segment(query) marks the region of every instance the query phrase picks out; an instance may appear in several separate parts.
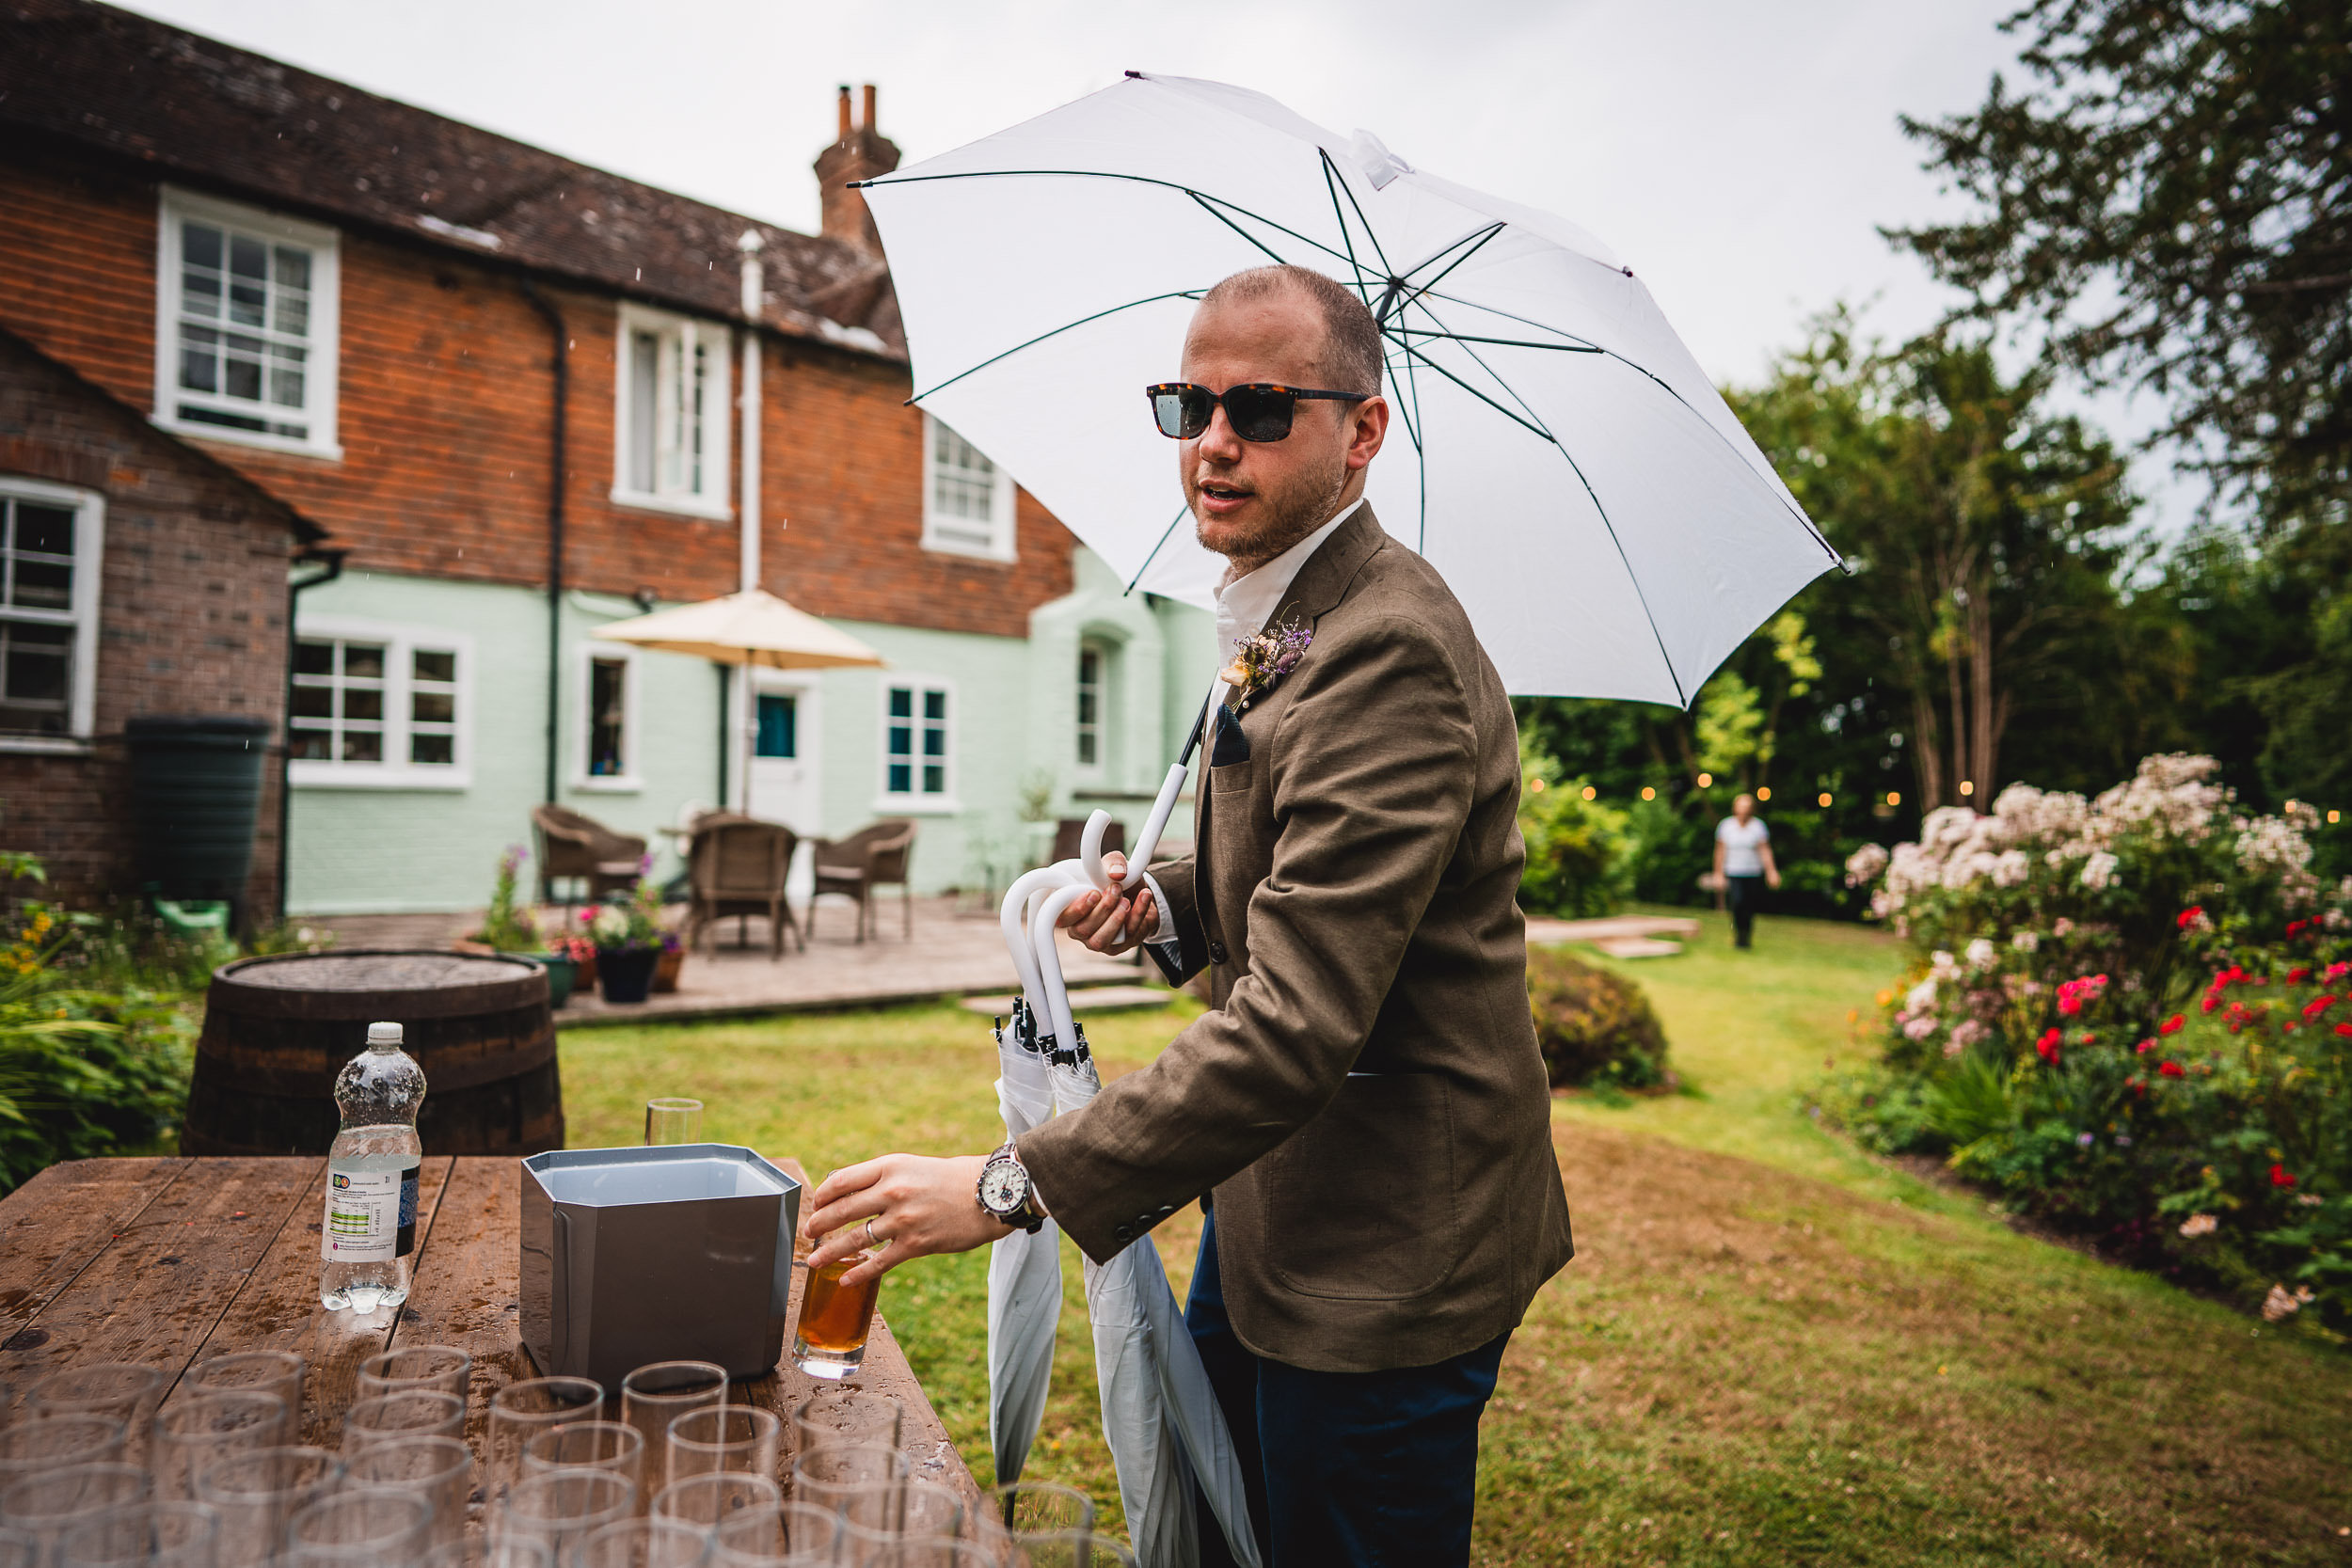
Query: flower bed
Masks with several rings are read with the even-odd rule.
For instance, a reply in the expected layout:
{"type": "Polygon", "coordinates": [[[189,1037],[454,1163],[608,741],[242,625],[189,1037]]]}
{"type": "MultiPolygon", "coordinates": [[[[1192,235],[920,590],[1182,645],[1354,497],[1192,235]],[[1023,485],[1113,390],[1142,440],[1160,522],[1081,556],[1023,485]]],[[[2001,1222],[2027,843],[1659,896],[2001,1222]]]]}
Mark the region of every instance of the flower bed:
{"type": "Polygon", "coordinates": [[[1921,957],[1911,984],[1882,996],[1883,1063],[1876,1070],[1827,1086],[1823,1103],[1867,1144],[1889,1152],[1935,1152],[2025,1212],[2093,1235],[2130,1259],[2230,1291],[2274,1321],[2297,1318],[2352,1330],[2352,882],[2324,889],[2310,871],[2309,813],[2257,817],[2239,811],[2208,758],[2172,755],[2147,758],[2134,779],[2092,800],[2011,785],[1984,816],[1958,807],[1929,814],[1918,843],[1856,853],[1848,875],[1921,957]]]}

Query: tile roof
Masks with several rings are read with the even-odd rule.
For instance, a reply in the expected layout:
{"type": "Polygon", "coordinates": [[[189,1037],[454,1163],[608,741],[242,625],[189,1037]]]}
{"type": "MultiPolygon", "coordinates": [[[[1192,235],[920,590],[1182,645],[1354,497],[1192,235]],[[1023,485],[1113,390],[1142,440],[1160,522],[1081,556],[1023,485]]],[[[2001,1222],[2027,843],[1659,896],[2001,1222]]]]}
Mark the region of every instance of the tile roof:
{"type": "Polygon", "coordinates": [[[91,0],[0,0],[0,133],[24,132],[135,161],[161,176],[311,215],[396,231],[434,245],[707,315],[739,320],[739,239],[748,229],[762,235],[768,326],[893,359],[906,355],[895,298],[879,260],[835,240],[800,233],[608,173],[512,139],[91,0]]]}

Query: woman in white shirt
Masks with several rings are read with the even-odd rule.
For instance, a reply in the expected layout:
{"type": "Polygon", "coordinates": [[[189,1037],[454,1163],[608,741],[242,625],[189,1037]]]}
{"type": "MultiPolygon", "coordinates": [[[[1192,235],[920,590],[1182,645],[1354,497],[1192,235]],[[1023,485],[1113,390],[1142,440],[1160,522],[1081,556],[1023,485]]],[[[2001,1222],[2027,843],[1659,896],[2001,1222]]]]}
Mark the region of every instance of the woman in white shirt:
{"type": "Polygon", "coordinates": [[[1715,834],[1714,869],[1733,919],[1736,946],[1750,948],[1755,916],[1764,886],[1777,889],[1780,883],[1766,825],[1755,816],[1756,800],[1752,795],[1743,792],[1735,798],[1732,816],[1720,821],[1715,834]]]}

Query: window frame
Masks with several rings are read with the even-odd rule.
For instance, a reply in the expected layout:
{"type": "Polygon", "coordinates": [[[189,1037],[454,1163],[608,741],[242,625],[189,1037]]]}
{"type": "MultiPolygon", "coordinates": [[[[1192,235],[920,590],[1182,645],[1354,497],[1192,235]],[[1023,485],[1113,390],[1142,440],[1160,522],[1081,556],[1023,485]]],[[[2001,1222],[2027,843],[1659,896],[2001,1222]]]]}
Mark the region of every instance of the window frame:
{"type": "Polygon", "coordinates": [[[1073,718],[1072,764],[1074,778],[1083,783],[1098,783],[1106,775],[1110,737],[1109,697],[1111,687],[1112,648],[1100,638],[1081,637],[1077,644],[1077,668],[1073,689],[1073,718]],[[1094,714],[1090,722],[1086,716],[1086,699],[1089,689],[1085,664],[1090,654],[1094,660],[1094,678],[1091,686],[1094,701],[1094,714]],[[1090,762],[1084,756],[1084,743],[1091,732],[1095,754],[1090,762]]]}
{"type": "MultiPolygon", "coordinates": [[[[388,760],[371,763],[288,757],[288,783],[294,788],[461,791],[471,787],[473,696],[475,644],[469,634],[412,623],[393,623],[330,613],[299,613],[293,634],[294,641],[328,639],[377,642],[387,645],[385,746],[388,760]],[[453,653],[456,658],[452,764],[421,764],[410,761],[414,655],[420,651],[453,653]]],[[[294,718],[290,705],[280,723],[286,736],[291,737],[294,718]]]]}
{"type": "Polygon", "coordinates": [[[178,435],[338,461],[343,456],[339,436],[340,316],[340,230],[165,184],[158,204],[156,312],[153,336],[154,398],[152,422],[178,435]],[[306,369],[306,415],[310,435],[299,438],[183,419],[177,415],[183,219],[223,225],[309,248],[313,252],[306,369]]]}
{"type": "Polygon", "coordinates": [[[1009,473],[991,457],[994,471],[990,544],[984,546],[942,533],[942,528],[969,528],[969,518],[944,518],[936,504],[936,434],[942,428],[966,441],[976,452],[980,450],[926,409],[923,414],[921,482],[923,513],[922,547],[932,552],[958,556],[965,559],[1008,563],[1017,561],[1017,488],[1009,473]]]}
{"type": "Polygon", "coordinates": [[[74,509],[73,584],[70,606],[64,610],[0,608],[0,616],[32,623],[74,626],[65,735],[0,733],[0,753],[82,754],[92,750],[95,736],[96,679],[104,558],[104,496],[98,492],[19,475],[0,475],[0,492],[13,499],[74,509]]]}
{"type": "MultiPolygon", "coordinates": [[[[872,809],[894,816],[960,814],[957,729],[960,701],[955,682],[946,678],[895,671],[878,683],[878,789],[872,809]],[[903,689],[914,692],[915,750],[910,753],[913,770],[921,768],[920,736],[924,721],[919,713],[922,694],[937,691],[946,697],[944,767],[944,792],[930,795],[918,789],[902,793],[890,790],[890,692],[903,689]]],[[[911,782],[919,784],[919,773],[911,771],[911,782]]]]}
{"type": "Polygon", "coordinates": [[[640,794],[644,786],[639,769],[642,757],[641,734],[643,719],[641,650],[624,642],[583,639],[579,645],[576,660],[570,788],[582,793],[613,794],[640,794]],[[623,665],[621,773],[599,775],[590,772],[595,728],[592,709],[595,665],[600,661],[623,665]]]}
{"type": "MultiPolygon", "coordinates": [[[[735,403],[735,333],[729,325],[623,301],[617,306],[613,356],[614,373],[613,476],[610,498],[613,504],[723,521],[734,518],[731,431],[735,403]],[[709,480],[699,494],[686,494],[640,489],[630,483],[629,452],[634,408],[635,335],[651,331],[667,342],[681,341],[686,329],[711,338],[717,396],[707,411],[704,427],[709,480]]],[[[658,367],[653,383],[660,397],[661,382],[658,367]]],[[[658,438],[655,464],[660,462],[658,438]]]]}

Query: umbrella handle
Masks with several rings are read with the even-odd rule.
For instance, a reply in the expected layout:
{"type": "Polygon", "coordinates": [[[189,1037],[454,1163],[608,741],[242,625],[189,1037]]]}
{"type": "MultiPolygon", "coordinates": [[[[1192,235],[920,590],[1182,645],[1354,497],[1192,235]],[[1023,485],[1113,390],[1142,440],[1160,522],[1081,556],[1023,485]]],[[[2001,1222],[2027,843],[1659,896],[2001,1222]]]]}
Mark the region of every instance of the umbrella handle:
{"type": "Polygon", "coordinates": [[[1112,819],[1105,810],[1098,809],[1089,814],[1081,835],[1079,862],[1088,881],[1096,889],[1109,889],[1113,885],[1103,858],[1102,842],[1112,819]]]}
{"type": "Polygon", "coordinates": [[[1030,934],[1034,960],[1039,968],[1043,994],[1050,1008],[1055,1036],[1067,1050],[1075,1045],[1075,1032],[1055,942],[1055,930],[1061,913],[1071,903],[1095,890],[1082,882],[1057,889],[1047,895],[1031,922],[1030,934]]]}
{"type": "Polygon", "coordinates": [[[1163,832],[1176,805],[1188,773],[1188,763],[1180,762],[1171,765],[1140,836],[1128,857],[1128,875],[1121,885],[1136,882],[1154,853],[1163,832]]]}
{"type": "Polygon", "coordinates": [[[1000,931],[1020,977],[1025,998],[1033,1016],[1041,1018],[1041,1006],[1042,999],[1039,968],[1027,926],[1032,903],[1039,895],[1066,885],[1080,874],[1076,862],[1065,862],[1029,871],[1017,878],[1000,904],[1000,931]]]}

